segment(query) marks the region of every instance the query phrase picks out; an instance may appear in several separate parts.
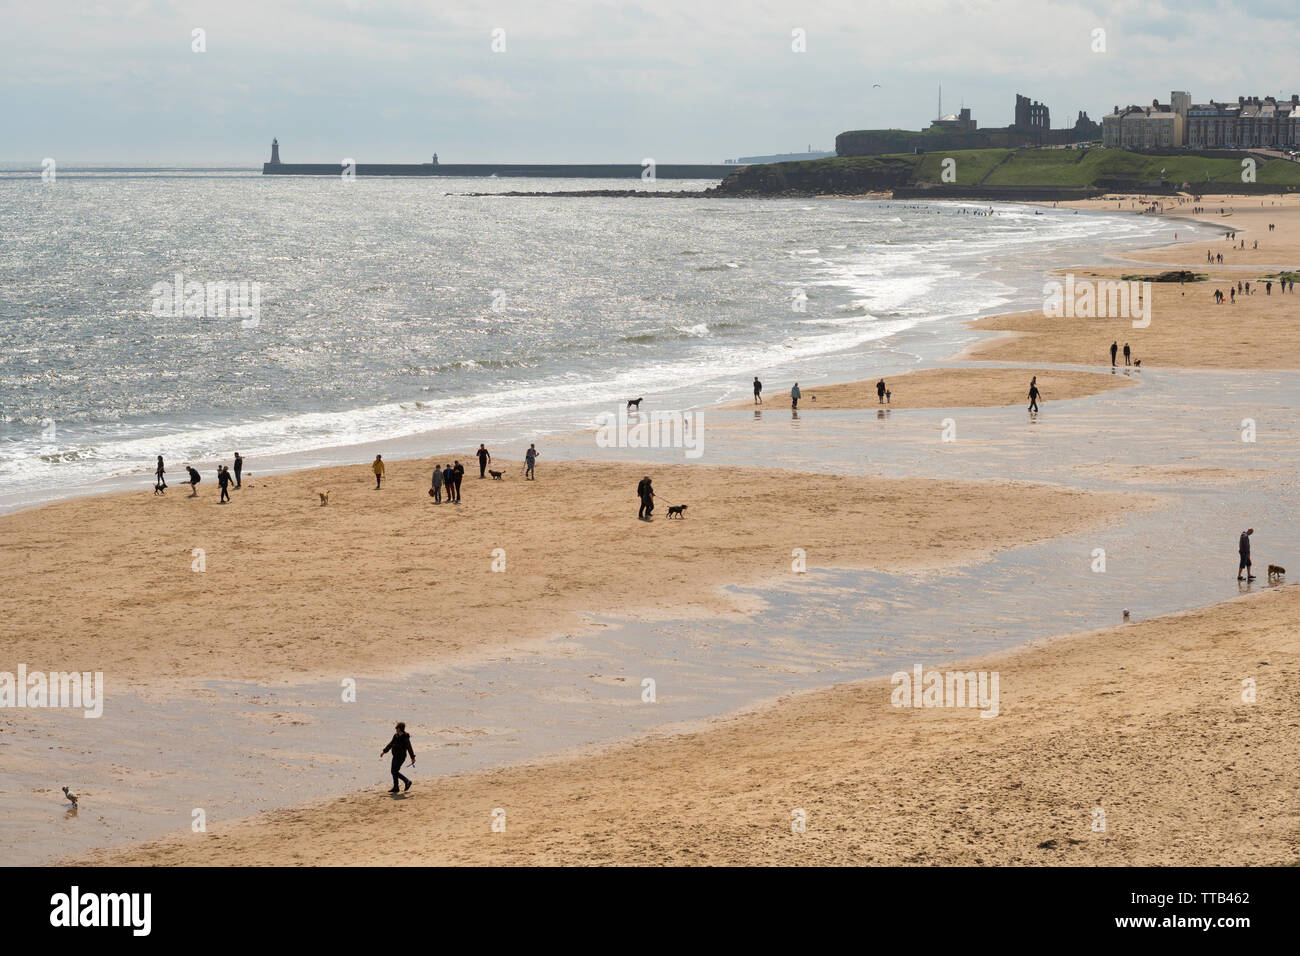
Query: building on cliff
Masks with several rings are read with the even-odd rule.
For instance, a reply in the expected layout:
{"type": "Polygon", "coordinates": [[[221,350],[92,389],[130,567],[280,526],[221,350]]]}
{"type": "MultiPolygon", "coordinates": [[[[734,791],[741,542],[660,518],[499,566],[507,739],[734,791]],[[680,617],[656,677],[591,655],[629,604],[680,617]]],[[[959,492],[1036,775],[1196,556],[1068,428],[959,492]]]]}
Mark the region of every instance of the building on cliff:
{"type": "Polygon", "coordinates": [[[1113,113],[1102,118],[1103,145],[1134,150],[1165,148],[1205,149],[1250,147],[1291,146],[1300,144],[1300,95],[1292,95],[1289,100],[1279,100],[1273,97],[1239,97],[1235,103],[1211,101],[1207,104],[1193,104],[1189,93],[1174,90],[1167,105],[1154,100],[1150,107],[1115,107],[1113,113]]]}
{"type": "Polygon", "coordinates": [[[1006,127],[980,129],[969,108],[934,120],[928,128],[920,131],[898,130],[863,130],[842,132],[836,139],[836,153],[841,156],[856,156],[936,150],[1031,146],[1061,146],[1099,139],[1100,127],[1082,111],[1071,128],[1051,129],[1049,107],[1017,93],[1014,106],[1013,123],[1006,127]]]}

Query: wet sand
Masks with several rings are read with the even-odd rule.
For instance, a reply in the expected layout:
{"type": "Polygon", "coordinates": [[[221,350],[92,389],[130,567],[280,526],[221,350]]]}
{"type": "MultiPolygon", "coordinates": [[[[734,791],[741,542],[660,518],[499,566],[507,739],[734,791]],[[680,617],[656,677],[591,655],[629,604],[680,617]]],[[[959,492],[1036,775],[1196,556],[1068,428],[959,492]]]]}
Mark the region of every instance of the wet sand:
{"type": "Polygon", "coordinates": [[[0,644],[7,657],[36,669],[103,671],[109,687],[185,679],[242,679],[266,681],[388,673],[495,650],[584,626],[584,614],[704,616],[743,610],[724,584],[750,584],[792,574],[792,549],[803,548],[808,567],[926,568],[976,558],[996,550],[1079,529],[1126,505],[1124,497],[1043,486],[919,479],[899,481],[765,469],[676,464],[653,467],[658,506],[653,523],[638,521],[635,489],[647,466],[568,461],[539,464],[537,481],[525,481],[514,468],[502,482],[466,477],[461,505],[436,505],[426,496],[433,460],[389,462],[385,487],[375,492],[368,465],[290,473],[246,483],[229,504],[219,504],[217,488],[203,484],[196,499],[181,485],[156,498],[148,491],[74,500],[0,517],[0,573],[10,584],[0,617],[0,644]],[[667,507],[687,503],[684,520],[667,519],[667,507]],[[328,506],[319,505],[318,489],[332,492],[328,506]],[[201,548],[204,571],[195,570],[201,548]]]}
{"type": "MultiPolygon", "coordinates": [[[[1005,334],[970,347],[961,357],[972,360],[1110,366],[1109,345],[1130,343],[1134,359],[1141,359],[1144,368],[1163,367],[1210,369],[1291,369],[1300,367],[1300,293],[1283,293],[1275,280],[1271,295],[1264,292],[1267,275],[1300,268],[1300,197],[1205,197],[1201,204],[1210,211],[1191,217],[1191,203],[1171,207],[1166,215],[1172,245],[1125,255],[1128,264],[1070,270],[1078,280],[1106,280],[1137,275],[1151,275],[1177,266],[1208,277],[1202,282],[1153,283],[1150,326],[1134,329],[1132,317],[1048,317],[1040,310],[991,317],[971,323],[974,329],[1005,334]],[[1235,242],[1220,240],[1172,243],[1182,215],[1239,234],[1235,242]],[[1254,294],[1216,305],[1212,295],[1217,288],[1227,294],[1238,282],[1251,284],[1254,294]],[[1206,252],[1224,254],[1224,264],[1206,263],[1206,252]],[[1244,239],[1247,249],[1233,249],[1244,239]]],[[[1115,210],[1115,203],[1098,200],[1068,204],[1082,208],[1115,210]]]]}
{"type": "MultiPolygon", "coordinates": [[[[800,412],[894,408],[934,409],[1008,406],[1026,403],[1030,379],[1037,376],[1041,402],[1079,398],[1134,384],[1131,379],[1120,379],[1102,373],[1040,368],[937,368],[912,371],[887,377],[888,404],[878,397],[876,379],[826,385],[801,387],[800,412]]],[[[778,409],[789,404],[788,391],[765,393],[765,404],[759,407],[751,401],[738,401],[722,406],[729,409],[750,408],[778,409]]]]}
{"type": "Polygon", "coordinates": [[[903,708],[891,706],[891,681],[869,681],[795,696],[754,714],[721,721],[711,730],[637,743],[578,760],[422,782],[401,800],[367,792],[182,837],[96,856],[96,862],[118,865],[551,865],[558,864],[1189,865],[1287,865],[1300,855],[1293,819],[1298,790],[1291,770],[1300,754],[1295,715],[1300,709],[1300,590],[1287,587],[1198,611],[1056,640],[1009,655],[965,663],[960,669],[999,672],[999,714],[988,720],[969,707],[903,708]],[[506,832],[492,833],[493,811],[505,810],[506,832]],[[792,814],[804,810],[806,832],[792,832],[792,814]],[[1243,682],[1254,682],[1255,702],[1243,701],[1243,682]],[[400,833],[424,833],[420,840],[393,839],[400,833]]]}
{"type": "MultiPolygon", "coordinates": [[[[984,720],[971,708],[906,710],[890,707],[888,681],[872,680],[812,691],[684,733],[660,725],[656,735],[590,752],[429,780],[426,751],[416,789],[397,801],[371,790],[212,826],[209,832],[94,854],[95,861],[124,864],[735,863],[1074,863],[1291,863],[1300,853],[1291,818],[1296,789],[1284,772],[1294,761],[1297,591],[1273,590],[1226,604],[1047,643],[961,666],[999,670],[1000,716],[984,720]],[[403,829],[437,836],[414,844],[387,839],[403,829]],[[1241,701],[1242,680],[1258,684],[1258,702],[1241,701]],[[491,833],[493,809],[506,811],[506,833],[491,833]],[[807,833],[790,832],[794,811],[806,811],[807,833]]],[[[726,581],[788,582],[790,544],[755,562],[750,552],[805,526],[824,537],[823,578],[791,608],[786,645],[765,667],[805,668],[814,651],[808,630],[818,600],[865,623],[880,614],[923,625],[912,603],[956,602],[932,634],[957,659],[970,654],[971,638],[1023,622],[1044,599],[1087,608],[1137,584],[1153,605],[1161,583],[1190,582],[1164,608],[1217,599],[1220,561],[1187,576],[1185,564],[1230,539],[1243,507],[1262,528],[1290,485],[1272,444],[1243,445],[1235,435],[1242,404],[1261,386],[1222,374],[1225,423],[1205,414],[1201,388],[1184,373],[1152,374],[1139,391],[1102,388],[1066,410],[1053,411],[1052,375],[1099,376],[1078,368],[1040,370],[1048,409],[1026,424],[1020,398],[965,407],[958,442],[938,446],[932,422],[901,407],[866,417],[848,411],[874,404],[874,378],[844,390],[845,410],[813,414],[731,415],[711,440],[723,458],[784,464],[790,471],[666,464],[648,451],[614,450],[615,458],[651,457],[659,492],[691,481],[690,504],[705,501],[728,546],[693,540],[670,558],[650,550],[635,555],[680,571],[678,586],[639,608],[646,620],[764,607],[717,588],[726,581]],[[1180,491],[1182,498],[1119,536],[1076,508],[1024,498],[1019,485],[954,481],[968,474],[1041,477],[1094,488],[1092,494],[1033,485],[1042,493],[1127,508],[1139,497],[1104,490],[1180,491]],[[1061,522],[1086,536],[997,565],[993,581],[962,568],[940,572],[937,592],[906,588],[907,567],[958,561],[1064,530],[1061,522]],[[871,500],[871,509],[791,505],[827,477],[871,500]],[[826,569],[884,564],[900,581],[838,582],[826,569]],[[1088,575],[1085,556],[1098,541],[1116,556],[1115,575],[1088,575]],[[806,473],[863,470],[862,437],[887,479],[806,473]],[[996,612],[964,612],[971,588],[987,590],[996,612]],[[882,484],[911,496],[908,502],[875,502],[882,484]],[[1132,420],[1133,396],[1144,396],[1142,422],[1132,420]],[[925,476],[949,475],[945,490],[925,476]],[[1171,539],[1186,545],[1165,558],[1171,539]]],[[[638,579],[607,589],[627,551],[641,545],[629,490],[648,465],[571,465],[602,488],[594,514],[627,513],[627,526],[608,521],[589,531],[555,530],[554,501],[493,502],[509,520],[493,533],[559,534],[566,578],[587,588],[571,605],[543,587],[521,595],[515,616],[534,621],[533,607],[572,623],[594,607],[623,611],[638,579]]],[[[255,676],[292,673],[304,658],[385,667],[341,640],[258,646],[255,676]]],[[[445,541],[473,555],[492,546],[485,538],[413,534],[409,511],[374,520],[383,505],[330,543],[349,550],[376,528],[387,537],[445,541]]],[[[926,387],[966,397],[958,372],[1023,392],[1034,369],[945,369],[926,387]]],[[[384,582],[398,573],[384,554],[365,547],[360,599],[377,586],[384,605],[405,600],[384,582]]],[[[446,648],[427,635],[399,633],[403,651],[436,660],[493,650],[492,642],[446,648]]],[[[249,662],[218,630],[197,643],[217,641],[223,665],[190,657],[198,675],[249,662]]],[[[454,602],[430,615],[426,593],[402,607],[436,619],[440,633],[461,635],[454,602]]],[[[335,468],[349,501],[368,494],[369,478],[335,468]]],[[[362,613],[314,592],[304,603],[344,612],[352,633],[362,613]]],[[[272,588],[247,580],[258,605],[286,618],[272,588]]],[[[286,546],[303,520],[300,508],[271,523],[286,546]]],[[[1287,538],[1289,517],[1272,514],[1270,557],[1287,538]]],[[[306,579],[324,596],[337,570],[327,562],[306,579]]],[[[1285,459],[1292,429],[1283,417],[1270,438],[1285,459]]],[[[61,527],[66,542],[95,517],[89,509],[61,527]]],[[[700,679],[727,688],[745,678],[729,670],[700,679]]],[[[595,683],[632,680],[630,670],[588,674],[595,683]]],[[[1244,341],[1241,368],[1294,367],[1248,364],[1261,349],[1244,341]]],[[[922,663],[935,663],[922,641],[904,641],[922,663]]],[[[455,734],[438,728],[436,746],[456,746],[455,734]]],[[[1274,383],[1272,400],[1295,405],[1274,383]]],[[[145,656],[126,640],[117,649],[145,656]]],[[[402,550],[402,567],[420,552],[402,550]]]]}

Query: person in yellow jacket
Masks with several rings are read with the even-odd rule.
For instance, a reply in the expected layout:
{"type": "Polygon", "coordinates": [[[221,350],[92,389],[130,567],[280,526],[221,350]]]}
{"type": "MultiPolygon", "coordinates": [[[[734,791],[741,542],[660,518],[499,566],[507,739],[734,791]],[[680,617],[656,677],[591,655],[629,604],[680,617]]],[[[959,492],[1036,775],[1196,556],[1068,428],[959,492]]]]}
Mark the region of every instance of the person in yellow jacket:
{"type": "Polygon", "coordinates": [[[375,490],[380,490],[382,479],[385,473],[385,466],[382,460],[382,456],[377,454],[372,466],[376,479],[376,483],[375,490]]]}

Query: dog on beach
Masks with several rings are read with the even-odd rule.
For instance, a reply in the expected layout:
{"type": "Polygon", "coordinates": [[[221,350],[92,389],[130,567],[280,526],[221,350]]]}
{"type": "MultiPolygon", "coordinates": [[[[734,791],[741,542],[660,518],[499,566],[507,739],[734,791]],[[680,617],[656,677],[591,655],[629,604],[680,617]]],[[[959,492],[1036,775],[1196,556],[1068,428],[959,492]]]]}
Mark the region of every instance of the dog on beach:
{"type": "Polygon", "coordinates": [[[684,505],[670,506],[668,509],[667,517],[670,519],[675,516],[684,519],[684,512],[688,506],[683,504],[684,505]]]}
{"type": "Polygon", "coordinates": [[[1267,576],[1268,580],[1273,581],[1278,580],[1285,576],[1286,571],[1285,568],[1274,564],[1269,564],[1267,568],[1267,576]]]}
{"type": "Polygon", "coordinates": [[[1140,368],[1142,363],[1140,359],[1134,361],[1134,367],[1139,368],[1140,368]]]}
{"type": "Polygon", "coordinates": [[[627,405],[627,410],[630,411],[635,408],[639,413],[639,407],[644,397],[633,400],[628,400],[627,405]]]}
{"type": "Polygon", "coordinates": [[[488,473],[493,480],[503,480],[503,471],[491,470],[489,469],[488,473]]]}
{"type": "Polygon", "coordinates": [[[71,803],[75,809],[78,805],[78,797],[74,794],[70,792],[69,787],[65,785],[62,787],[62,791],[65,796],[71,803]]]}
{"type": "Polygon", "coordinates": [[[321,506],[326,506],[329,502],[330,491],[318,491],[321,506]]]}

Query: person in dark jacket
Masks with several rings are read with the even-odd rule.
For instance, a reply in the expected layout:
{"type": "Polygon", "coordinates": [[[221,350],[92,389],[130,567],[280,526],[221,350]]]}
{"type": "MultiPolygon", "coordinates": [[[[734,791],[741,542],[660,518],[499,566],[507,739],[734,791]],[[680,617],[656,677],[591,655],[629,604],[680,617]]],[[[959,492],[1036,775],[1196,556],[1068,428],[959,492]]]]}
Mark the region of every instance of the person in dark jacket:
{"type": "Polygon", "coordinates": [[[431,488],[436,505],[442,502],[442,491],[444,483],[444,472],[441,464],[436,464],[432,473],[432,481],[431,488]]]}
{"type": "Polygon", "coordinates": [[[464,466],[457,459],[454,464],[453,472],[455,491],[455,499],[456,503],[460,503],[461,499],[461,485],[463,480],[464,470],[464,466]]]}
{"type": "Polygon", "coordinates": [[[480,469],[480,479],[485,479],[486,465],[491,462],[491,456],[484,444],[481,443],[475,454],[478,457],[480,469]]]}
{"type": "Polygon", "coordinates": [[[444,486],[446,497],[448,503],[454,503],[454,471],[451,465],[447,464],[443,470],[444,486]]]}
{"type": "Polygon", "coordinates": [[[381,752],[381,758],[391,751],[391,772],[393,779],[393,787],[387,792],[392,793],[399,792],[398,781],[404,781],[406,790],[410,789],[412,781],[400,772],[408,753],[412,766],[415,761],[415,755],[409,735],[406,731],[404,722],[398,722],[395,727],[396,731],[391,741],[381,752]]]}
{"type": "Polygon", "coordinates": [[[1250,550],[1250,537],[1253,533],[1253,528],[1249,528],[1241,533],[1239,540],[1239,568],[1238,581],[1242,580],[1242,573],[1243,569],[1247,575],[1246,580],[1254,580],[1255,576],[1250,573],[1252,569],[1250,550]]]}
{"type": "Polygon", "coordinates": [[[226,466],[218,466],[218,475],[217,477],[221,492],[220,497],[220,503],[225,503],[230,500],[229,491],[230,486],[233,482],[233,478],[229,470],[226,466]]]}
{"type": "Polygon", "coordinates": [[[190,497],[197,497],[197,484],[201,481],[201,477],[197,470],[190,466],[185,466],[189,476],[189,482],[192,489],[192,493],[190,497]]]}
{"type": "Polygon", "coordinates": [[[242,487],[242,481],[243,459],[239,452],[236,452],[234,456],[234,466],[233,470],[237,489],[242,487]]]}
{"type": "Polygon", "coordinates": [[[640,505],[638,516],[640,520],[652,521],[652,514],[654,507],[654,494],[650,477],[646,476],[638,483],[637,494],[640,500],[640,505]]]}

